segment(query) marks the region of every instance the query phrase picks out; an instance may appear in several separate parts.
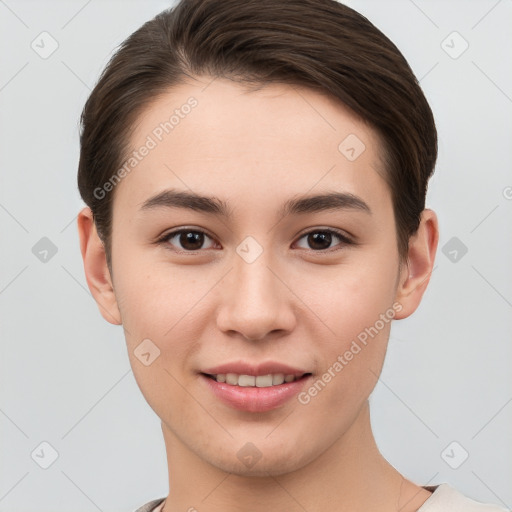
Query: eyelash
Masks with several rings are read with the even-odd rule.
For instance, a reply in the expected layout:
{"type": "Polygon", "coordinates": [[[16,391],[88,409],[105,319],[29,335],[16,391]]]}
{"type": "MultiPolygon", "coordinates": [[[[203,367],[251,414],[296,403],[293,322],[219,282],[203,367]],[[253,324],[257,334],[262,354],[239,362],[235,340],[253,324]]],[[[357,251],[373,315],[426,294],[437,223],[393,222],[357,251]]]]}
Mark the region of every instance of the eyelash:
{"type": "MultiPolygon", "coordinates": [[[[167,233],[158,239],[155,243],[167,246],[166,248],[168,249],[182,254],[185,253],[195,254],[202,251],[201,249],[195,251],[187,250],[177,250],[169,247],[169,240],[182,233],[188,233],[190,232],[203,234],[212,239],[214,239],[208,233],[200,229],[184,228],[180,228],[180,229],[167,233]]],[[[339,245],[355,245],[355,243],[340,231],[328,228],[324,229],[315,229],[302,234],[298,240],[299,240],[313,233],[326,233],[337,236],[342,243],[339,245]]],[[[311,252],[318,253],[330,253],[338,251],[342,249],[342,248],[333,249],[332,248],[315,250],[311,249],[311,252]]]]}

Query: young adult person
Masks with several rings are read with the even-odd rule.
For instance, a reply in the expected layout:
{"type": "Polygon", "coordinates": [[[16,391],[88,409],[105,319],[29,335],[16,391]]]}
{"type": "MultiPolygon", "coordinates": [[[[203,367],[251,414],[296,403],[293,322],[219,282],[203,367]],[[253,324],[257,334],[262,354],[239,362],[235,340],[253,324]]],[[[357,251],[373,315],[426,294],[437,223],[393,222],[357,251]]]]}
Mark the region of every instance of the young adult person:
{"type": "Polygon", "coordinates": [[[87,283],[106,321],[123,326],[133,373],[144,397],[161,420],[169,472],[169,496],[148,502],[137,512],[218,511],[317,511],[442,512],[496,511],[504,509],[470,500],[448,484],[421,486],[405,478],[380,454],[371,429],[368,399],[382,370],[392,321],[410,316],[417,308],[429,281],[438,241],[437,215],[425,206],[426,189],[438,155],[434,117],[411,69],[395,45],[362,15],[333,0],[184,0],[144,24],[123,43],[102,74],[83,109],[78,185],[86,206],[79,214],[78,227],[87,283]]]}

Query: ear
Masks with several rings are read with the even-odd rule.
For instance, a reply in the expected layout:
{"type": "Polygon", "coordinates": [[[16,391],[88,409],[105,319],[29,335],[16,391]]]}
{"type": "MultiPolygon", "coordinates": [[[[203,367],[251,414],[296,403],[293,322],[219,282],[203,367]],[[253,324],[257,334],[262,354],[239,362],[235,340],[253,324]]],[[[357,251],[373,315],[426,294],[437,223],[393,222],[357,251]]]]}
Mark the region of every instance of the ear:
{"type": "Polygon", "coordinates": [[[91,209],[87,207],[79,211],[77,222],[80,241],[80,246],[84,267],[85,274],[88,286],[95,300],[104,319],[110,323],[116,325],[122,325],[121,316],[114,293],[112,280],[106,259],[106,255],[103,244],[98,234],[95,226],[91,209]]]}
{"type": "Polygon", "coordinates": [[[419,227],[416,233],[410,238],[407,259],[407,263],[403,264],[401,269],[399,283],[396,294],[396,299],[402,306],[402,310],[395,315],[396,319],[406,318],[416,310],[420,303],[423,295],[429,282],[432,271],[439,238],[438,220],[435,212],[429,209],[425,209],[422,213],[419,227]]]}

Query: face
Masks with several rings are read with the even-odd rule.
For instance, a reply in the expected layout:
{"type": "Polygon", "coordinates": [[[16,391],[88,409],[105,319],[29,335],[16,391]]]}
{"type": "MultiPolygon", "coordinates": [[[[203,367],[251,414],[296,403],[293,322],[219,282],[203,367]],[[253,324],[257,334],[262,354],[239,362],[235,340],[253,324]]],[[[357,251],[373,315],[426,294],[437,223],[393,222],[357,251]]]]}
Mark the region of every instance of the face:
{"type": "Polygon", "coordinates": [[[390,191],[382,176],[379,140],[375,132],[338,103],[311,90],[276,84],[251,92],[228,80],[212,79],[180,85],[157,99],[141,116],[131,139],[132,149],[138,152],[137,160],[115,188],[112,248],[113,280],[116,304],[124,327],[131,366],[144,397],[162,421],[164,435],[212,465],[232,473],[252,475],[281,474],[307,465],[340,439],[356,421],[377,381],[384,359],[391,321],[400,308],[396,292],[400,276],[396,232],[390,191]],[[255,466],[245,462],[245,455],[261,457],[255,466]],[[188,200],[184,193],[211,198],[188,200]],[[160,195],[166,191],[182,194],[160,195]]]}

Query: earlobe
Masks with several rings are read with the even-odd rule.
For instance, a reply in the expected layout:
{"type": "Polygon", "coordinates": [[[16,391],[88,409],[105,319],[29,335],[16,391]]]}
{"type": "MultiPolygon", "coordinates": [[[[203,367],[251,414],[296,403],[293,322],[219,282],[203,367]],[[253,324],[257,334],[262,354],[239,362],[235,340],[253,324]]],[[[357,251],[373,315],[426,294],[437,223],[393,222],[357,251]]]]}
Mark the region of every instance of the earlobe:
{"type": "Polygon", "coordinates": [[[402,310],[394,316],[397,319],[405,318],[412,314],[418,307],[428,284],[432,273],[439,236],[439,231],[437,217],[434,211],[425,208],[422,213],[419,227],[416,233],[410,238],[408,253],[407,264],[403,266],[396,295],[396,301],[402,305],[402,310]]]}
{"type": "Polygon", "coordinates": [[[94,298],[103,317],[110,323],[117,325],[121,325],[122,321],[113,288],[113,284],[106,260],[106,256],[103,244],[97,232],[94,222],[91,209],[87,207],[79,211],[77,222],[80,241],[80,246],[84,267],[85,274],[88,286],[94,298]]]}

